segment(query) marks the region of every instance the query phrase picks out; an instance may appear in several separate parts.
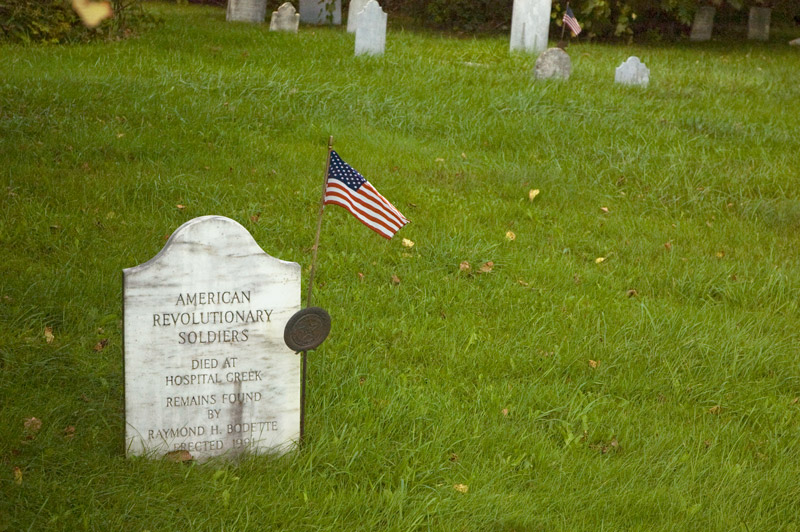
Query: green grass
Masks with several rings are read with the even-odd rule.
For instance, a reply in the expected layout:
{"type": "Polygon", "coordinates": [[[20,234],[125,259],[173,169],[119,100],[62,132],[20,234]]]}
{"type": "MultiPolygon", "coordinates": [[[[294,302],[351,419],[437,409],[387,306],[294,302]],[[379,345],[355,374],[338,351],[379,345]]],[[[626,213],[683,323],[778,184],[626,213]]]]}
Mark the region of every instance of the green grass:
{"type": "Polygon", "coordinates": [[[800,492],[800,334],[800,193],[797,184],[800,54],[782,41],[767,44],[729,41],[695,45],[623,46],[572,44],[573,75],[568,82],[531,82],[534,57],[508,53],[507,38],[456,39],[393,28],[383,58],[354,58],[352,37],[339,28],[302,28],[298,35],[275,35],[262,28],[226,23],[221,9],[151,5],[164,24],[130,41],[79,46],[0,47],[0,458],[0,530],[278,530],[595,531],[798,531],[800,492]],[[236,464],[187,465],[124,458],[121,328],[121,270],[152,258],[177,226],[196,216],[220,213],[244,224],[268,254],[302,263],[306,282],[328,136],[334,134],[336,150],[413,221],[388,243],[336,208],[326,210],[315,296],[334,318],[333,334],[311,355],[306,448],[283,457],[249,457],[236,464]],[[616,86],[612,70],[630,55],[638,55],[652,71],[647,90],[616,86]],[[33,415],[44,423],[35,437],[22,426],[33,415]],[[474,273],[488,260],[495,264],[491,273],[474,273]],[[92,348],[103,337],[110,341],[99,353],[92,348]],[[528,190],[542,190],[532,203],[528,190]]]}

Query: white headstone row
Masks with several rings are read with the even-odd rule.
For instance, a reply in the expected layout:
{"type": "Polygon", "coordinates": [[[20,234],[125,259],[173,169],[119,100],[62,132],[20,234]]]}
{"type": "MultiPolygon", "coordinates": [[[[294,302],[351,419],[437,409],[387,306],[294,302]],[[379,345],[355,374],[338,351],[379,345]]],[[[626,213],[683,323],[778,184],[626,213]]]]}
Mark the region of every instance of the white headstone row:
{"type": "Polygon", "coordinates": [[[376,0],[369,0],[358,14],[356,18],[355,45],[355,55],[380,55],[384,53],[385,47],[387,20],[387,15],[382,9],[376,0]]]}

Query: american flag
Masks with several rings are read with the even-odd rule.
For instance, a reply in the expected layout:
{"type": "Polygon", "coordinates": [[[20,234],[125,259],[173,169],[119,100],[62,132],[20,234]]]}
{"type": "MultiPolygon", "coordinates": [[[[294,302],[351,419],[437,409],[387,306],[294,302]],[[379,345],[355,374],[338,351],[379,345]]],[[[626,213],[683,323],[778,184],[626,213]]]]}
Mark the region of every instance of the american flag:
{"type": "Polygon", "coordinates": [[[582,29],[580,25],[575,17],[573,12],[568,5],[563,17],[563,21],[576,36],[580,33],[582,29]]]}
{"type": "Polygon", "coordinates": [[[409,221],[358,172],[342,160],[335,151],[331,151],[324,203],[338,205],[344,208],[365,225],[385,238],[389,239],[409,221]]]}

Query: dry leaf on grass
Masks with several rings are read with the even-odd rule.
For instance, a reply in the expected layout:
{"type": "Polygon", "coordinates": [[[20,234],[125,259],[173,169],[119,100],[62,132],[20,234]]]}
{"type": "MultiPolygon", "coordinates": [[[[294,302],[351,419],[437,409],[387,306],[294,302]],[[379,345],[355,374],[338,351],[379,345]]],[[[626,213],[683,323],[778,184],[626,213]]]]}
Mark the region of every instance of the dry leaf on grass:
{"type": "Polygon", "coordinates": [[[502,415],[504,416],[508,416],[509,412],[510,411],[506,408],[505,408],[501,410],[502,415]]]}
{"type": "Polygon", "coordinates": [[[540,193],[539,189],[530,189],[528,197],[529,197],[529,201],[533,201],[539,194],[540,193]]]}
{"type": "Polygon", "coordinates": [[[392,275],[392,284],[395,285],[399,285],[401,281],[399,277],[396,275],[392,275]]]}
{"type": "Polygon", "coordinates": [[[42,421],[35,417],[26,418],[23,425],[26,433],[30,435],[34,435],[39,432],[42,426],[42,421]]]}
{"type": "Polygon", "coordinates": [[[598,257],[595,259],[595,263],[598,264],[599,264],[605,261],[606,260],[605,257],[598,257]]]}
{"type": "Polygon", "coordinates": [[[513,241],[517,238],[516,237],[515,233],[511,231],[507,231],[506,235],[505,235],[507,240],[512,241],[513,241]]]}
{"type": "Polygon", "coordinates": [[[494,265],[493,261],[488,261],[482,265],[479,270],[482,273],[488,273],[492,271],[494,265]]]}
{"type": "Polygon", "coordinates": [[[594,369],[598,367],[599,362],[594,360],[591,360],[591,358],[588,362],[589,366],[594,369]]]}
{"type": "Polygon", "coordinates": [[[179,210],[183,210],[187,207],[186,206],[181,204],[177,204],[176,207],[179,210]]]}
{"type": "Polygon", "coordinates": [[[638,294],[638,292],[634,289],[629,289],[626,293],[628,297],[636,297],[638,294]]]}
{"type": "Polygon", "coordinates": [[[467,485],[463,484],[456,484],[453,486],[455,490],[461,493],[467,493],[469,489],[467,485]]]}
{"type": "Polygon", "coordinates": [[[600,210],[604,213],[609,213],[609,211],[608,207],[601,207],[600,210]]]}
{"type": "Polygon", "coordinates": [[[404,238],[402,240],[402,245],[407,248],[412,248],[415,244],[414,242],[408,239],[404,238]]]}
{"type": "Polygon", "coordinates": [[[164,456],[165,459],[172,462],[185,462],[193,460],[193,456],[189,452],[185,450],[177,450],[166,453],[164,456]]]}
{"type": "Polygon", "coordinates": [[[14,481],[16,484],[21,485],[22,483],[23,476],[22,471],[19,467],[14,467],[13,471],[14,481]]]}
{"type": "Polygon", "coordinates": [[[75,427],[70,425],[65,428],[63,432],[65,440],[70,440],[74,437],[75,433],[75,427]]]}
{"type": "Polygon", "coordinates": [[[49,344],[53,343],[54,339],[53,331],[52,327],[45,327],[44,332],[44,336],[47,343],[49,344]]]}
{"type": "Polygon", "coordinates": [[[717,415],[720,414],[721,410],[721,406],[720,405],[716,405],[712,407],[711,407],[708,412],[711,414],[717,415]]]}
{"type": "Polygon", "coordinates": [[[459,270],[465,272],[466,272],[470,271],[471,267],[470,263],[467,261],[462,261],[459,266],[459,270]]]}
{"type": "Polygon", "coordinates": [[[99,352],[103,350],[106,346],[108,344],[108,340],[107,338],[99,341],[93,348],[94,352],[99,352]]]}
{"type": "Polygon", "coordinates": [[[672,246],[671,242],[668,242],[664,243],[664,246],[667,251],[671,251],[672,247],[672,246]]]}

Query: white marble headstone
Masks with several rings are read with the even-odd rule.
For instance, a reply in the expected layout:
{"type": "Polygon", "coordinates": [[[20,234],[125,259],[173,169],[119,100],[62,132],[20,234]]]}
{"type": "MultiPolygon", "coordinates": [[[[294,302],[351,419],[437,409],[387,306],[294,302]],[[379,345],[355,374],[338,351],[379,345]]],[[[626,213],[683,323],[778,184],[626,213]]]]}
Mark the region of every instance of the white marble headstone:
{"type": "Polygon", "coordinates": [[[311,24],[322,25],[326,24],[341,25],[341,0],[299,0],[299,5],[300,21],[307,24],[311,24]]]}
{"type": "Polygon", "coordinates": [[[512,19],[510,35],[510,51],[519,50],[534,53],[542,52],[547,48],[549,31],[551,8],[551,0],[514,0],[512,11],[512,19]]]}
{"type": "Polygon", "coordinates": [[[712,36],[715,13],[715,7],[711,6],[702,6],[696,11],[690,35],[690,40],[697,42],[706,41],[710,40],[712,36]]]}
{"type": "Polygon", "coordinates": [[[197,461],[217,456],[233,457],[245,451],[256,453],[286,452],[299,439],[300,411],[300,357],[285,345],[283,335],[286,323],[300,308],[300,265],[280,260],[265,254],[246,229],[234,220],[219,216],[203,216],[179,226],[156,257],[143,264],[123,270],[126,454],[158,457],[172,451],[188,451],[197,461]]]}
{"type": "Polygon", "coordinates": [[[267,0],[228,0],[226,11],[226,21],[236,21],[256,23],[263,23],[266,15],[266,6],[267,0]]]}
{"type": "Polygon", "coordinates": [[[769,39],[771,15],[771,8],[765,7],[752,6],[749,11],[748,26],[748,39],[766,41],[769,39]]]}
{"type": "Polygon", "coordinates": [[[300,16],[296,11],[293,5],[289,2],[284,2],[278,9],[277,11],[272,12],[270,24],[270,31],[283,31],[297,33],[299,25],[300,16]]]}
{"type": "Polygon", "coordinates": [[[534,68],[534,75],[535,79],[568,79],[571,73],[572,66],[570,57],[562,48],[549,48],[542,53],[536,60],[534,68]]]}
{"type": "Polygon", "coordinates": [[[643,62],[636,56],[631,56],[616,69],[615,74],[615,82],[622,84],[646,87],[649,83],[649,70],[643,62]]]}
{"type": "Polygon", "coordinates": [[[347,27],[347,32],[353,33],[356,31],[358,14],[363,10],[369,0],[351,0],[349,4],[348,12],[347,27]]]}
{"type": "Polygon", "coordinates": [[[376,0],[369,0],[362,11],[358,14],[355,41],[355,56],[366,54],[373,55],[380,55],[384,53],[385,47],[387,20],[387,15],[382,9],[376,0]]]}

